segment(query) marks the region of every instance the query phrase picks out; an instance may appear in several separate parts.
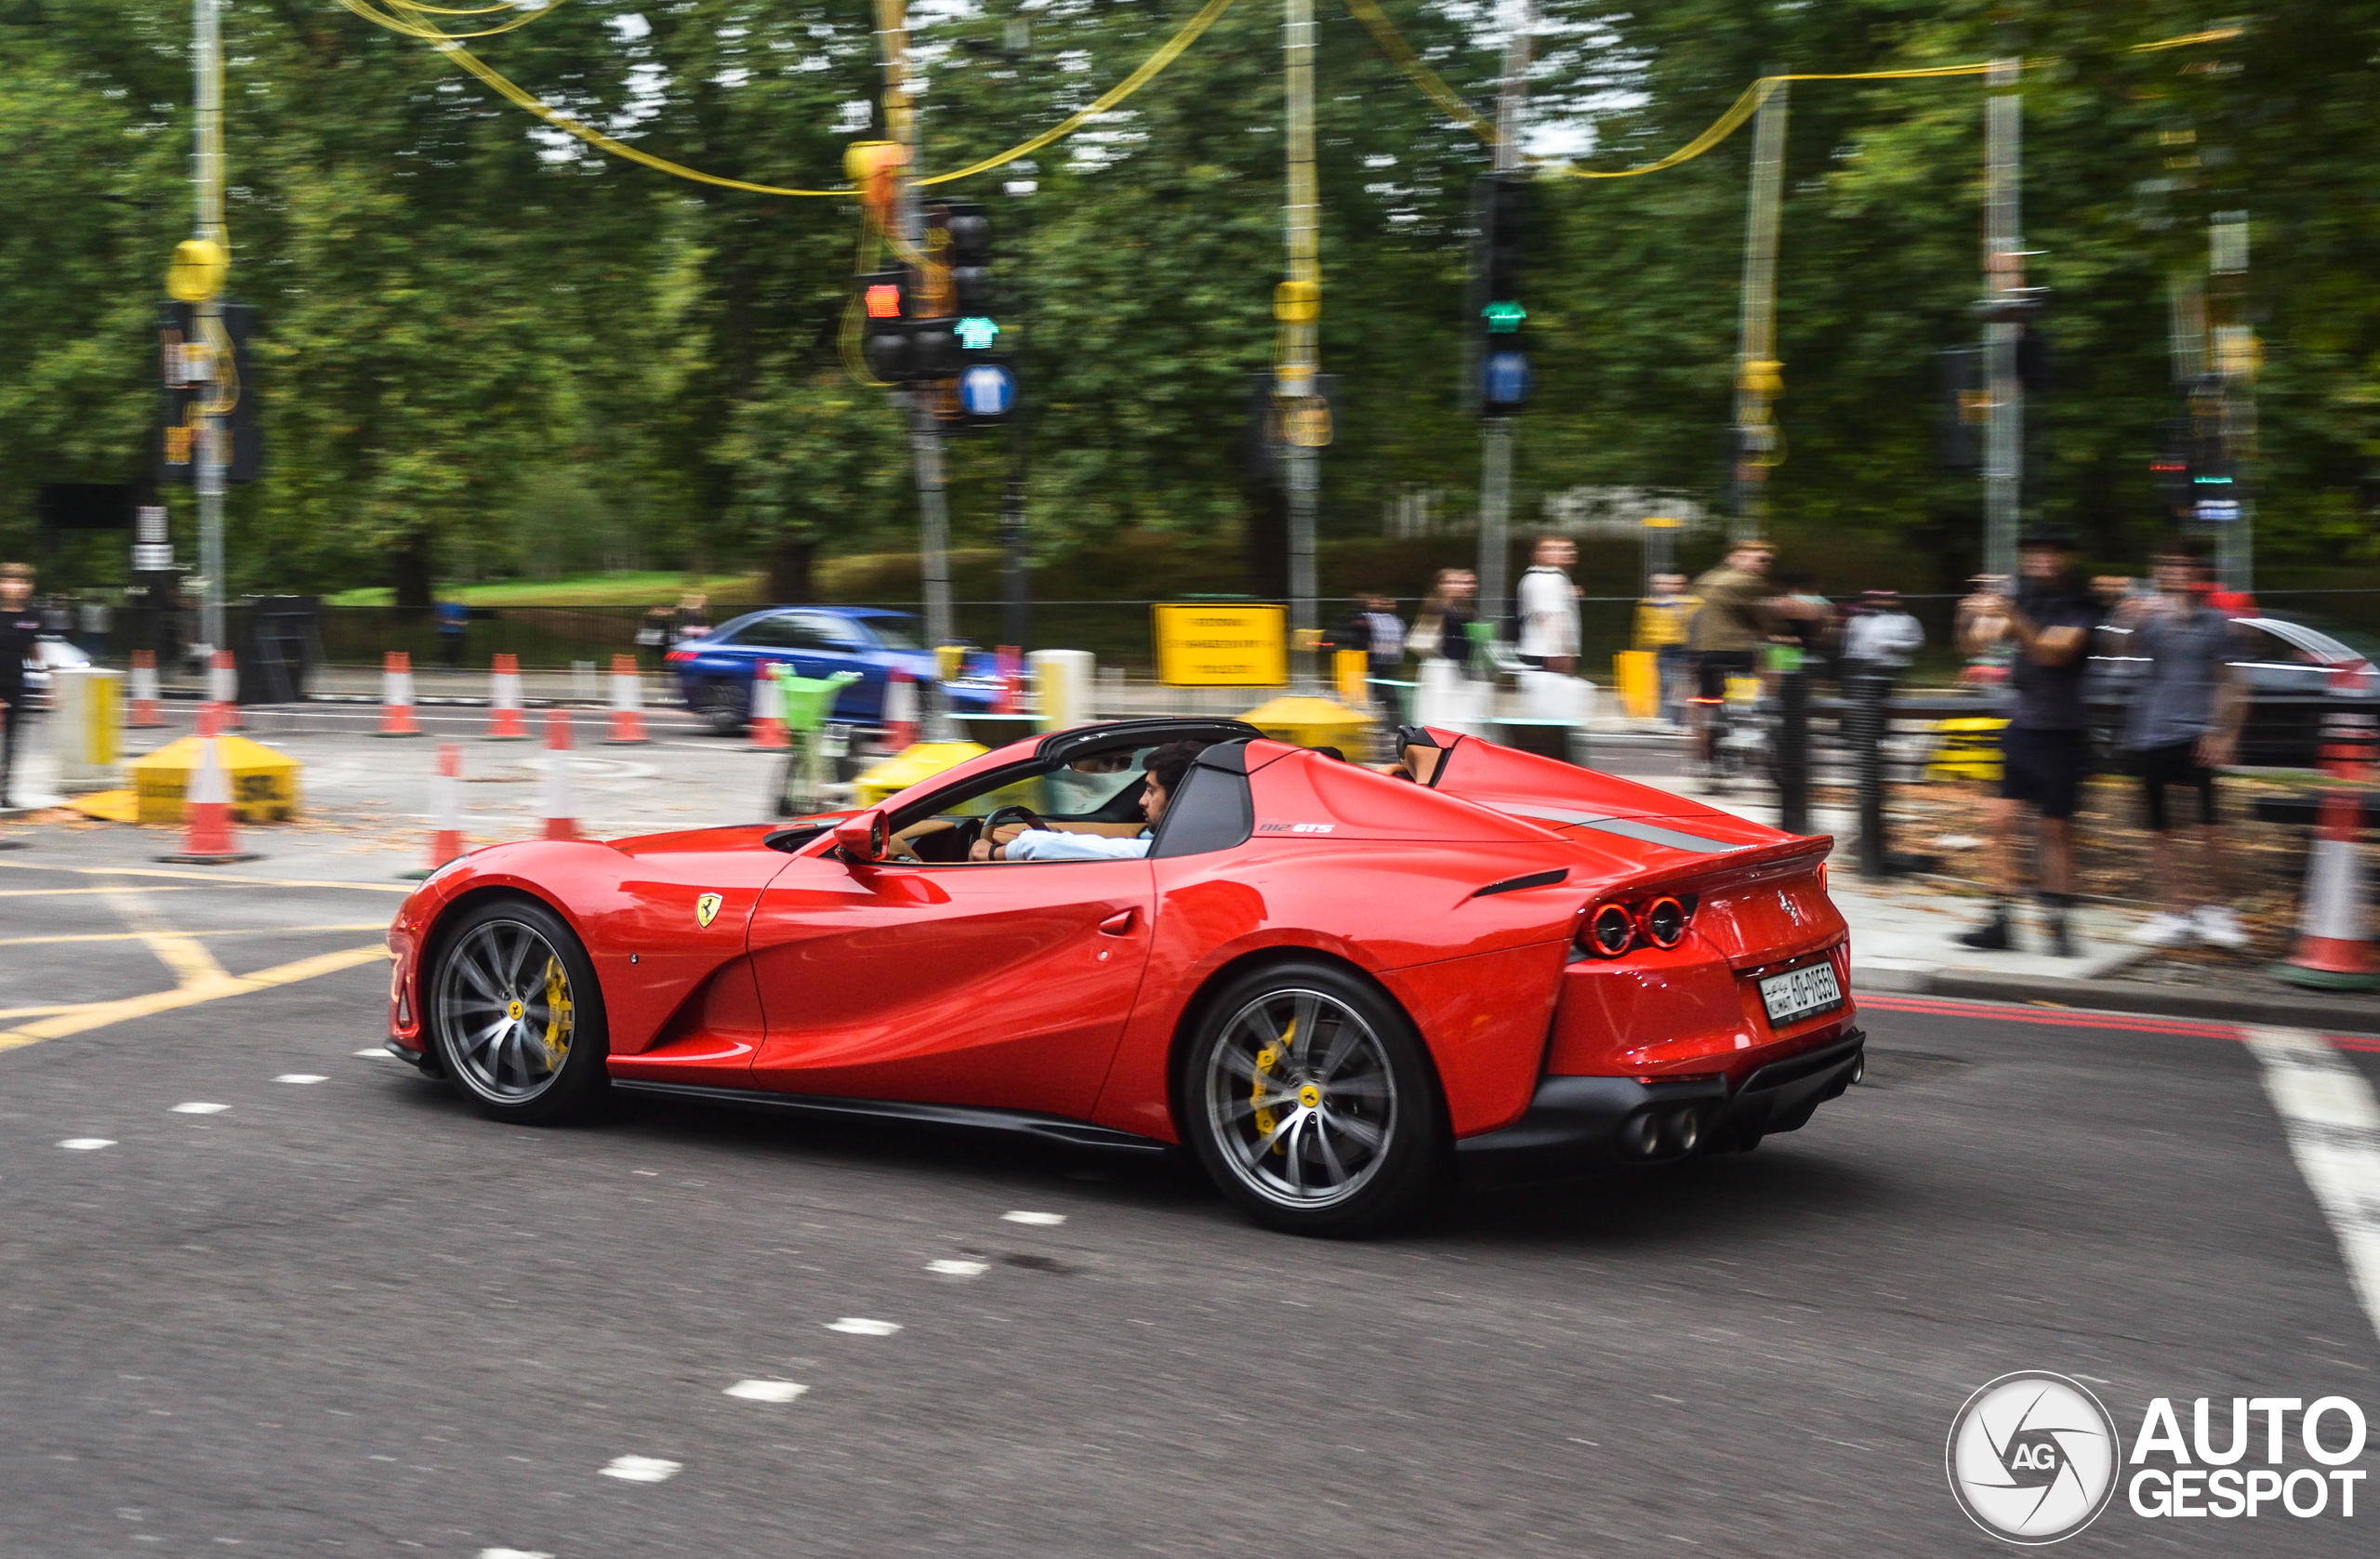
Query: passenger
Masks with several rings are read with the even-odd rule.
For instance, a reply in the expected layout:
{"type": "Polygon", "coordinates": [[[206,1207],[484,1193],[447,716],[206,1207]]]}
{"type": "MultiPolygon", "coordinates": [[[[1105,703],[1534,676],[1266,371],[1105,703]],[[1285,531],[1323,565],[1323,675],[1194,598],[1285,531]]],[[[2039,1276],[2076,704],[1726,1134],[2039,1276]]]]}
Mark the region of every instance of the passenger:
{"type": "Polygon", "coordinates": [[[1210,744],[1183,740],[1160,746],[1150,752],[1144,764],[1147,775],[1141,801],[1147,826],[1135,838],[1120,839],[1101,835],[1018,826],[1000,830],[1001,838],[983,837],[970,849],[971,861],[1053,861],[1145,858],[1170,796],[1177,791],[1197,753],[1210,744]]]}

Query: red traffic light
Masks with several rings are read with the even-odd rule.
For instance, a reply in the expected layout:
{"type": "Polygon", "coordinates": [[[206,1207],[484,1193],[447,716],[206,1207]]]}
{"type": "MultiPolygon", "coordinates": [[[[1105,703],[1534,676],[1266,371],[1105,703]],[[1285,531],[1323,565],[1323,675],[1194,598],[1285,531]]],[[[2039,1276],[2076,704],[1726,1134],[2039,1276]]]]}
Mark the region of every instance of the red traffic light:
{"type": "Polygon", "coordinates": [[[867,317],[871,319],[897,319],[903,316],[901,288],[895,284],[878,284],[867,286],[863,297],[867,317]]]}

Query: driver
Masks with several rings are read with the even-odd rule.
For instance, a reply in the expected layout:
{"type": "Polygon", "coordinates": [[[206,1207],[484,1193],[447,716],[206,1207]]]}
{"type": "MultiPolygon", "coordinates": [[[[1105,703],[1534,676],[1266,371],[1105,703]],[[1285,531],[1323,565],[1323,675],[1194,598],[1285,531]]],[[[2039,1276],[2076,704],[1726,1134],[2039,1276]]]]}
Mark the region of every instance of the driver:
{"type": "Polygon", "coordinates": [[[1177,791],[1197,753],[1210,744],[1183,740],[1159,746],[1150,752],[1143,764],[1147,774],[1141,801],[1147,826],[1135,838],[1122,839],[1011,825],[979,839],[970,851],[971,861],[1044,861],[1145,858],[1170,795],[1177,791]]]}

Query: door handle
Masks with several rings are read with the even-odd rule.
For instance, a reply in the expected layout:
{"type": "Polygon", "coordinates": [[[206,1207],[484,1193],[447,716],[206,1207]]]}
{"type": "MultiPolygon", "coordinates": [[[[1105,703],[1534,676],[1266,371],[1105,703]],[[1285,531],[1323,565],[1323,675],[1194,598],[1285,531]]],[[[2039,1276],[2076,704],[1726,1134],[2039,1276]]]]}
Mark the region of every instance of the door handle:
{"type": "Polygon", "coordinates": [[[1135,909],[1129,908],[1104,920],[1099,925],[1098,930],[1104,934],[1114,936],[1123,936],[1131,932],[1136,924],[1137,913],[1135,909]]]}

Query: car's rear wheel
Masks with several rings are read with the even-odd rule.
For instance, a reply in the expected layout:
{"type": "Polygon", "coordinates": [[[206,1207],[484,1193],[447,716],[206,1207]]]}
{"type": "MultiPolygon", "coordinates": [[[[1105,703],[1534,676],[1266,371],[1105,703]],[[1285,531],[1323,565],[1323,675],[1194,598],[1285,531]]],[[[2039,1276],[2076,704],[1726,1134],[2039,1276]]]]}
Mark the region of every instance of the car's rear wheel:
{"type": "Polygon", "coordinates": [[[1338,1236],[1366,1232],[1407,1212],[1431,1188],[1444,1162],[1446,1132],[1435,1078],[1411,1024],[1394,1004],[1351,972],[1325,963],[1298,962],[1254,971],[1216,994],[1185,1055],[1181,1091],[1186,1134],[1205,1170],[1225,1196],[1266,1225],[1290,1233],[1338,1236]]]}
{"type": "Polygon", "coordinates": [[[524,1124],[555,1124],[586,1115],[606,1090],[606,1024],[600,989],[583,945],[562,918],[543,904],[504,898],[472,907],[441,938],[429,975],[427,1012],[444,1073],[468,1100],[494,1117],[524,1124]]]}
{"type": "Polygon", "coordinates": [[[700,712],[712,733],[724,736],[739,735],[746,726],[750,696],[747,689],[734,680],[717,680],[704,684],[700,696],[700,712]]]}

